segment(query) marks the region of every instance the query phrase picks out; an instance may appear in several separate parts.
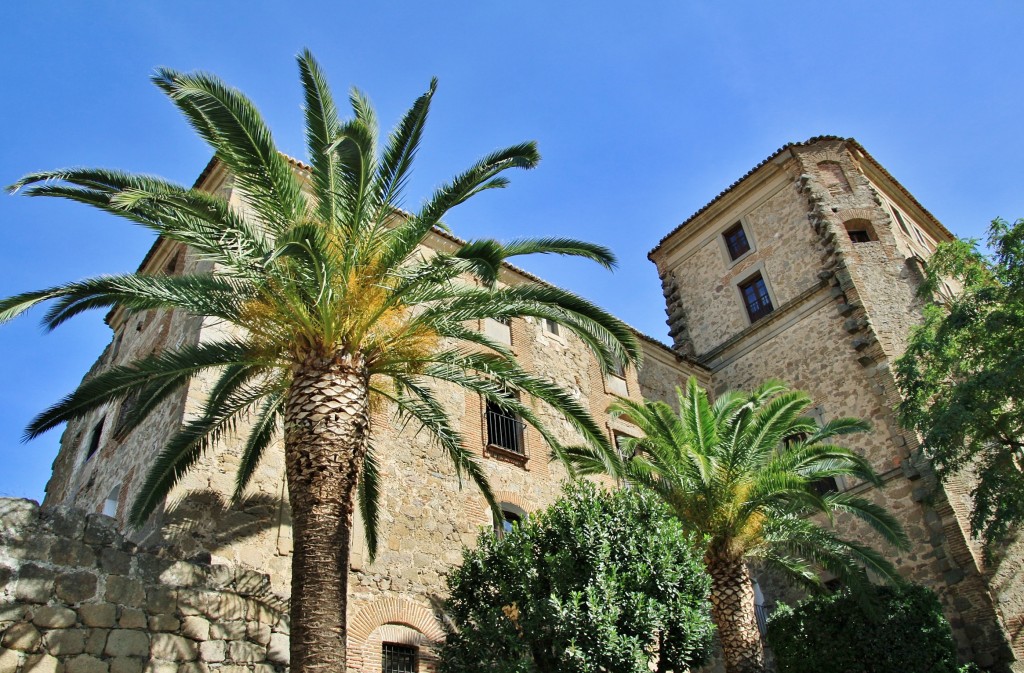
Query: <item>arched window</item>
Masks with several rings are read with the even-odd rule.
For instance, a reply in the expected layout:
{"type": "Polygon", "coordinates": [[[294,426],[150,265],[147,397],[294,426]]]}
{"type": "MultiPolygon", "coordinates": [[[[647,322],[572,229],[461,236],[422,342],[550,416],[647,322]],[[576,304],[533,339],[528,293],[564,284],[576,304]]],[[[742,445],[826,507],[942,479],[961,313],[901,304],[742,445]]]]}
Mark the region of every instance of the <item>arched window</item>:
{"type": "Polygon", "coordinates": [[[869,220],[859,218],[846,221],[844,225],[850,240],[854,243],[865,243],[879,240],[878,239],[873,226],[869,220]]]}
{"type": "Polygon", "coordinates": [[[502,517],[501,521],[495,520],[493,526],[495,534],[499,538],[512,531],[515,524],[522,522],[527,517],[527,513],[521,508],[511,503],[505,502],[500,502],[499,505],[502,511],[502,517]]]}

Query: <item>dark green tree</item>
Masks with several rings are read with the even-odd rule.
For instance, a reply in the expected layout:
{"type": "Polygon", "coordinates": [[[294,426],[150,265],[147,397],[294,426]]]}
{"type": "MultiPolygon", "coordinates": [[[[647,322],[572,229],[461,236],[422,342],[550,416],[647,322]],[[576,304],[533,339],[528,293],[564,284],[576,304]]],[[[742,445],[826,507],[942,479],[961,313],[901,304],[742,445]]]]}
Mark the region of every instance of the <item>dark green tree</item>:
{"type": "Polygon", "coordinates": [[[655,496],[643,490],[602,491],[586,481],[570,487],[555,505],[519,524],[501,538],[482,532],[476,548],[465,552],[462,566],[450,573],[447,611],[454,627],[440,650],[442,673],[594,673],[649,673],[651,661],[657,661],[656,671],[683,671],[704,661],[709,652],[713,631],[707,598],[711,584],[692,539],[655,496]]]}
{"type": "Polygon", "coordinates": [[[932,590],[910,584],[884,587],[860,587],[856,595],[848,590],[831,595],[819,595],[803,601],[795,607],[780,605],[769,619],[768,641],[774,653],[779,673],[818,673],[825,671],[836,673],[957,673],[956,645],[939,601],[932,590]]]}
{"type": "Polygon", "coordinates": [[[941,244],[928,262],[921,292],[932,299],[924,309],[924,322],[913,331],[906,352],[895,364],[897,382],[904,397],[899,409],[902,422],[922,435],[925,454],[932,459],[942,480],[966,472],[975,484],[972,492],[974,503],[971,523],[973,533],[991,543],[1003,540],[1024,520],[1024,330],[1024,219],[1011,224],[996,218],[988,231],[988,252],[981,251],[976,240],[960,240],[941,244]]]}
{"type": "Polygon", "coordinates": [[[256,106],[241,93],[208,74],[159,70],[154,79],[231,173],[245,206],[237,209],[220,196],[148,176],[101,169],[60,170],[27,175],[11,187],[30,196],[65,198],[117,215],[188,247],[214,270],[178,275],[140,273],[98,277],[0,300],[0,323],[42,302],[55,301],[43,322],[50,329],[88,309],[122,306],[129,314],[157,309],[179,310],[233,327],[224,338],[167,350],[98,373],[29,424],[30,437],[105,405],[138,396],[127,426],[135,425],[197,375],[210,372],[218,376],[201,411],[156,456],[130,512],[132,522],[141,523],[210,446],[245,417],[252,428],[241,449],[236,495],[242,494],[273,437],[282,435],[294,539],[291,591],[291,669],[293,673],[345,671],[347,573],[354,505],[359,500],[374,548],[378,476],[372,443],[371,400],[424,429],[446,450],[460,478],[467,474],[497,510],[484,470],[461,442],[433,386],[452,384],[492,401],[536,428],[558,458],[565,452],[534,410],[535,398],[562,415],[597,450],[612,453],[607,437],[584,405],[546,378],[522,370],[509,349],[468,326],[471,321],[529,316],[555,321],[587,343],[606,372],[619,362],[638,362],[641,350],[631,329],[599,308],[568,292],[533,281],[499,287],[497,279],[505,259],[534,252],[578,256],[612,267],[614,256],[603,247],[561,238],[510,241],[478,240],[424,256],[422,244],[449,210],[482,192],[507,186],[506,171],[532,168],[541,159],[532,141],[494,151],[439,188],[412,214],[399,209],[437,84],[433,81],[382,143],[373,106],[359,90],[350,91],[351,117],[342,118],[319,65],[307,51],[297,59],[305,98],[305,127],[310,170],[301,173],[279,152],[256,106]]]}

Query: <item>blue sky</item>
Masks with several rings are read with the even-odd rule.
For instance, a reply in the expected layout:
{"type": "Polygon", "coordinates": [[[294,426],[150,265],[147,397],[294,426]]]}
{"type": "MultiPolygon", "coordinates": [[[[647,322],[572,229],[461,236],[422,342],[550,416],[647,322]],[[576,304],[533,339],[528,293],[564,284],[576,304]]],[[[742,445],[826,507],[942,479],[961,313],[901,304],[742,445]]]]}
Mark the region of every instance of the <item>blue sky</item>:
{"type": "MultiPolygon", "coordinates": [[[[855,137],[956,234],[979,237],[991,217],[1024,217],[1021,36],[1024,5],[1018,2],[662,2],[488,2],[250,2],[2,3],[0,26],[0,185],[35,170],[86,164],[147,172],[190,184],[211,155],[148,79],[155,66],[212,71],[249,94],[263,111],[282,150],[303,158],[300,97],[294,54],[308,45],[325,67],[339,97],[354,83],[373,98],[383,125],[390,126],[436,74],[441,83],[406,203],[414,207],[435,186],[490,149],[527,139],[537,139],[545,159],[536,171],[514,175],[510,190],[490,193],[452,213],[447,222],[464,237],[563,234],[608,244],[621,259],[614,275],[582,262],[543,259],[524,264],[533,272],[592,298],[650,335],[666,339],[658,278],[645,255],[660,237],[782,144],[825,133],[855,137]]],[[[21,430],[33,415],[72,390],[111,336],[97,312],[43,336],[35,314],[0,327],[0,494],[41,498],[60,431],[21,445],[21,430]]],[[[1,196],[0,297],[90,275],[134,270],[152,241],[151,234],[74,204],[1,196]]]]}

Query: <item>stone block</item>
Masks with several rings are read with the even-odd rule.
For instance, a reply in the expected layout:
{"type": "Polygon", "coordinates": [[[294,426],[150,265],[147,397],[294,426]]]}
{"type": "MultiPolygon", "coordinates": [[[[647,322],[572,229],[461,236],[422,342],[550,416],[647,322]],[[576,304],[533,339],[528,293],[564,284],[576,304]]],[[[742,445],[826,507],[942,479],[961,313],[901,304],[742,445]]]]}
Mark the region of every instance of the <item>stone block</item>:
{"type": "Polygon", "coordinates": [[[55,572],[50,569],[31,563],[27,563],[20,568],[18,580],[15,587],[15,597],[17,601],[29,603],[47,603],[53,595],[55,576],[55,572]]]}
{"type": "Polygon", "coordinates": [[[108,603],[100,603],[96,604],[88,604],[80,606],[77,610],[80,620],[86,626],[93,627],[109,628],[115,626],[116,614],[116,605],[108,603]]]}
{"type": "Polygon", "coordinates": [[[143,673],[144,663],[142,659],[131,657],[116,657],[109,660],[110,673],[143,673]]]}
{"type": "Polygon", "coordinates": [[[118,622],[118,626],[123,629],[145,629],[147,626],[147,619],[145,613],[137,609],[122,607],[120,611],[120,616],[118,622]]]}
{"type": "Polygon", "coordinates": [[[136,608],[142,606],[145,601],[145,592],[142,583],[125,576],[111,575],[107,577],[106,584],[105,601],[136,608]]]}
{"type": "Polygon", "coordinates": [[[84,652],[88,631],[84,629],[60,629],[48,631],[43,637],[44,648],[48,653],[58,656],[64,656],[80,654],[84,652]]]}
{"type": "Polygon", "coordinates": [[[51,555],[51,559],[54,564],[71,567],[86,567],[90,568],[96,566],[96,555],[92,548],[78,540],[65,540],[60,544],[55,546],[52,551],[51,555]]]}
{"type": "Polygon", "coordinates": [[[247,607],[245,598],[234,593],[221,593],[217,602],[217,613],[214,618],[225,620],[241,620],[246,618],[247,607]]]}
{"type": "Polygon", "coordinates": [[[218,673],[250,673],[250,667],[245,665],[226,665],[218,668],[218,673]]]}
{"type": "Polygon", "coordinates": [[[37,628],[30,623],[24,622],[20,622],[14,624],[7,629],[0,640],[0,646],[13,650],[24,652],[37,652],[42,638],[37,628]]]}
{"type": "Polygon", "coordinates": [[[99,553],[99,566],[105,572],[117,575],[129,575],[131,568],[131,559],[130,555],[122,551],[110,548],[102,548],[99,553]]]}
{"type": "Polygon", "coordinates": [[[179,665],[177,662],[155,660],[151,659],[145,664],[144,673],[176,673],[179,665]]]}
{"type": "Polygon", "coordinates": [[[270,579],[268,575],[247,569],[239,570],[235,583],[236,589],[239,593],[251,595],[260,595],[270,590],[270,579]]]}
{"type": "Polygon", "coordinates": [[[227,622],[211,623],[209,635],[211,640],[240,640],[245,638],[246,626],[244,622],[240,621],[227,622]]]}
{"type": "Polygon", "coordinates": [[[221,640],[213,640],[199,643],[199,651],[200,659],[206,662],[217,663],[224,661],[227,651],[226,642],[221,640]]]}
{"type": "Polygon", "coordinates": [[[235,580],[235,573],[233,568],[227,565],[217,564],[209,567],[207,585],[213,588],[222,588],[227,586],[235,580]]]}
{"type": "Polygon", "coordinates": [[[169,632],[176,631],[180,628],[180,623],[178,619],[171,615],[154,615],[149,617],[148,622],[150,632],[169,632]]]}
{"type": "Polygon", "coordinates": [[[11,559],[22,560],[48,561],[51,555],[51,551],[58,541],[55,537],[34,531],[8,541],[4,544],[11,559]]]}
{"type": "Polygon", "coordinates": [[[146,610],[151,614],[174,614],[177,603],[177,597],[174,589],[162,587],[152,587],[146,590],[146,610]]]}
{"type": "Polygon", "coordinates": [[[77,620],[77,616],[73,610],[67,608],[56,606],[42,606],[34,609],[32,615],[32,622],[38,626],[45,628],[68,628],[74,625],[77,620]]]}
{"type": "Polygon", "coordinates": [[[195,662],[187,662],[180,664],[177,670],[177,673],[210,673],[210,668],[206,663],[201,661],[197,661],[195,662]]]}
{"type": "Polygon", "coordinates": [[[232,661],[240,663],[243,662],[261,662],[266,660],[266,649],[256,644],[245,641],[231,641],[228,645],[228,658],[232,661]]]}
{"type": "Polygon", "coordinates": [[[82,654],[64,661],[65,673],[108,673],[109,669],[107,662],[87,654],[82,654]]]}
{"type": "Polygon", "coordinates": [[[16,673],[20,663],[21,656],[19,652],[1,647],[0,648],[0,673],[16,673]]]}
{"type": "Polygon", "coordinates": [[[68,538],[72,540],[78,540],[83,536],[85,525],[85,521],[79,512],[64,507],[52,508],[48,507],[43,513],[43,517],[51,531],[58,536],[68,538]]]}
{"type": "Polygon", "coordinates": [[[205,641],[209,639],[211,626],[209,621],[201,617],[195,616],[188,616],[182,621],[181,630],[181,634],[194,640],[201,641],[205,641]]]}
{"type": "Polygon", "coordinates": [[[123,657],[128,656],[145,657],[150,653],[150,640],[146,633],[141,631],[124,629],[115,629],[109,632],[103,654],[114,657],[123,657]]]}
{"type": "Polygon", "coordinates": [[[63,666],[57,658],[48,654],[41,654],[29,655],[26,659],[24,664],[23,673],[59,673],[63,670],[63,666]]]}
{"type": "Polygon", "coordinates": [[[111,630],[103,628],[91,628],[87,637],[85,647],[85,652],[94,656],[99,656],[103,654],[108,636],[111,630]]]}
{"type": "Polygon", "coordinates": [[[153,658],[170,661],[194,661],[198,655],[198,649],[195,642],[181,636],[163,633],[153,634],[150,647],[150,654],[153,658]]]}
{"type": "Polygon", "coordinates": [[[289,636],[281,633],[273,633],[270,638],[269,645],[267,651],[267,659],[275,663],[287,665],[290,663],[290,643],[289,636]]]}
{"type": "Polygon", "coordinates": [[[39,512],[39,505],[35,501],[17,498],[0,498],[0,531],[28,528],[35,522],[39,512]]]}
{"type": "Polygon", "coordinates": [[[188,587],[200,586],[205,583],[206,575],[199,566],[182,561],[178,561],[173,563],[160,573],[159,579],[164,584],[169,586],[188,587]]]}
{"type": "Polygon", "coordinates": [[[87,515],[83,537],[83,541],[89,545],[108,547],[119,547],[123,537],[117,532],[115,519],[101,514],[93,513],[87,515]]]}
{"type": "Polygon", "coordinates": [[[74,604],[89,600],[95,596],[97,588],[97,576],[91,572],[83,571],[60,574],[55,581],[55,592],[58,598],[64,602],[74,604]]]}
{"type": "Polygon", "coordinates": [[[27,606],[12,603],[10,604],[0,604],[0,622],[8,622],[21,621],[27,612],[27,606]]]}
{"type": "Polygon", "coordinates": [[[152,554],[144,553],[135,555],[135,560],[139,575],[144,579],[148,581],[159,581],[160,576],[171,563],[169,560],[152,554]]]}
{"type": "Polygon", "coordinates": [[[252,665],[252,673],[276,673],[276,669],[273,665],[264,663],[257,663],[252,665]]]}
{"type": "Polygon", "coordinates": [[[265,646],[269,643],[271,634],[271,628],[269,624],[262,624],[255,622],[248,622],[246,628],[246,633],[247,639],[265,646]]]}

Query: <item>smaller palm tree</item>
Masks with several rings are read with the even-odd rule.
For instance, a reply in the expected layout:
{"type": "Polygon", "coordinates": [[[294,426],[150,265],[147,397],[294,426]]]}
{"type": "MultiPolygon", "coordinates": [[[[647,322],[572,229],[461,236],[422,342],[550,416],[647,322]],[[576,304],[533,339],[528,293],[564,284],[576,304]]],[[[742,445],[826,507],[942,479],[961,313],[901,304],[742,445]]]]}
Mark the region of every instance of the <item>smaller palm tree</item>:
{"type": "Polygon", "coordinates": [[[842,417],[820,426],[804,413],[813,403],[808,393],[790,390],[777,380],[767,382],[752,392],[726,392],[712,404],[706,391],[691,377],[684,391],[677,388],[679,414],[664,402],[620,400],[612,405],[611,413],[625,416],[643,431],[643,436],[620,441],[620,460],[613,464],[583,449],[573,451],[583,472],[606,472],[652,489],[669,505],[686,529],[706,538],[705,562],[712,578],[712,615],[718,629],[727,673],[746,673],[764,670],[764,655],[754,614],[754,595],[747,561],[756,560],[779,569],[809,585],[821,585],[816,567],[847,583],[865,580],[865,569],[883,581],[899,581],[897,571],[879,552],[869,546],[842,538],[831,526],[835,514],[849,514],[867,523],[889,544],[905,549],[907,537],[890,513],[864,497],[846,492],[819,492],[815,485],[828,478],[851,476],[880,487],[880,480],[863,456],[833,443],[835,437],[868,430],[867,422],[842,417]]]}

